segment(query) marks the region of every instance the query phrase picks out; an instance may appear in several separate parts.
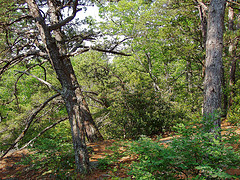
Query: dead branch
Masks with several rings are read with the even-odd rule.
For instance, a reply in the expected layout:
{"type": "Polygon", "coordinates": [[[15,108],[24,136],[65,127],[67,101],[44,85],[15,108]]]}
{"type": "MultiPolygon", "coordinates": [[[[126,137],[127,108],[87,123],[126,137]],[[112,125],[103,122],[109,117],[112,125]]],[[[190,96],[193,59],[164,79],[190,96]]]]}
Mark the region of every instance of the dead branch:
{"type": "Polygon", "coordinates": [[[12,149],[13,149],[18,142],[24,137],[30,126],[33,121],[33,120],[42,109],[52,100],[57,97],[61,95],[59,92],[58,94],[56,94],[53,96],[49,98],[35,110],[35,112],[30,116],[24,129],[22,132],[14,142],[5,152],[1,157],[2,158],[12,149]]]}
{"type": "Polygon", "coordinates": [[[25,19],[29,19],[33,17],[29,15],[24,15],[15,20],[11,22],[5,24],[8,26],[11,26],[13,24],[21,21],[25,19]]]}
{"type": "Polygon", "coordinates": [[[68,117],[64,117],[66,118],[63,118],[59,120],[53,124],[47,127],[43,130],[36,136],[27,143],[22,147],[19,149],[21,150],[25,148],[30,145],[30,144],[38,138],[44,133],[48,130],[52,128],[58,124],[68,119],[68,117]]]}
{"type": "Polygon", "coordinates": [[[36,76],[25,71],[20,71],[16,70],[17,72],[25,74],[33,77],[42,83],[46,85],[50,88],[59,93],[60,95],[61,93],[61,91],[48,82],[36,76]]]}
{"type": "Polygon", "coordinates": [[[0,70],[0,75],[4,73],[8,68],[10,66],[20,62],[25,58],[32,56],[39,56],[45,58],[46,58],[46,54],[39,51],[31,51],[18,55],[15,57],[9,60],[0,60],[0,63],[7,62],[0,70]]]}
{"type": "Polygon", "coordinates": [[[85,94],[85,96],[100,104],[103,106],[108,107],[105,103],[100,100],[98,100],[98,99],[91,96],[87,94],[85,94]]]}
{"type": "MultiPolygon", "coordinates": [[[[101,52],[113,54],[125,56],[133,56],[130,54],[125,54],[127,53],[112,50],[102,49],[97,47],[91,46],[86,46],[80,45],[76,48],[83,48],[83,50],[78,51],[75,53],[71,53],[67,56],[74,56],[80,54],[81,54],[90,50],[93,50],[101,52]]],[[[74,51],[76,50],[75,48],[74,51]]]]}
{"type": "MultiPolygon", "coordinates": [[[[18,95],[17,97],[18,92],[16,91],[18,91],[17,86],[18,82],[20,79],[24,74],[23,72],[17,79],[14,86],[14,95],[17,102],[18,109],[20,109],[19,106],[18,95]]],[[[36,64],[28,68],[26,71],[28,71],[36,66],[39,66],[43,68],[44,70],[45,80],[46,82],[46,71],[44,67],[41,65],[43,64],[48,61],[44,61],[38,64],[36,64]]]]}

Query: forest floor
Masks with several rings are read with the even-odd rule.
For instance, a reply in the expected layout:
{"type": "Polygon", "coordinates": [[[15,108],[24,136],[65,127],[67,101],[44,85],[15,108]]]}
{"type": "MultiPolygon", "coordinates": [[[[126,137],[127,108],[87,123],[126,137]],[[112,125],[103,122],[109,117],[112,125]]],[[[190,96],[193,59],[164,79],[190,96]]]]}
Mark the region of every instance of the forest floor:
{"type": "MultiPolygon", "coordinates": [[[[9,153],[2,159],[0,159],[0,180],[22,180],[45,179],[56,179],[50,176],[44,176],[44,178],[40,178],[43,173],[41,170],[32,170],[29,165],[15,164],[21,161],[21,159],[35,152],[31,152],[27,149],[25,149],[20,151],[16,151],[9,153]]],[[[102,170],[97,168],[93,169],[92,173],[90,175],[83,177],[77,176],[76,180],[77,179],[88,180],[95,180],[112,179],[116,178],[121,179],[127,179],[125,178],[131,179],[129,175],[127,175],[127,171],[128,171],[127,167],[130,166],[132,161],[136,161],[136,157],[125,156],[127,157],[121,157],[116,163],[106,170],[102,170]]],[[[113,152],[108,149],[116,140],[106,140],[101,142],[88,144],[88,147],[91,147],[92,152],[90,156],[90,162],[93,163],[99,161],[97,160],[106,156],[106,154],[110,154],[113,152]]],[[[240,169],[236,169],[232,170],[228,170],[228,174],[233,174],[240,175],[240,169]]],[[[166,145],[167,142],[171,140],[172,137],[167,137],[160,139],[161,143],[166,145]]],[[[223,128],[232,128],[227,124],[223,124],[223,128]]],[[[240,135],[240,128],[236,132],[240,135]]]]}

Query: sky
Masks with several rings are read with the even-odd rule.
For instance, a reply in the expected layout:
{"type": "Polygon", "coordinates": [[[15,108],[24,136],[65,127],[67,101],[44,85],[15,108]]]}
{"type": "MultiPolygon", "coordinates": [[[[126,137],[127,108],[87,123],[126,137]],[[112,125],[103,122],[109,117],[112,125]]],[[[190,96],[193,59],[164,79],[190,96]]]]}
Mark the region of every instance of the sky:
{"type": "Polygon", "coordinates": [[[81,11],[77,13],[77,17],[82,20],[83,19],[88,16],[92,16],[94,20],[95,19],[99,19],[100,18],[99,15],[99,11],[97,6],[88,6],[86,11],[81,11]]]}

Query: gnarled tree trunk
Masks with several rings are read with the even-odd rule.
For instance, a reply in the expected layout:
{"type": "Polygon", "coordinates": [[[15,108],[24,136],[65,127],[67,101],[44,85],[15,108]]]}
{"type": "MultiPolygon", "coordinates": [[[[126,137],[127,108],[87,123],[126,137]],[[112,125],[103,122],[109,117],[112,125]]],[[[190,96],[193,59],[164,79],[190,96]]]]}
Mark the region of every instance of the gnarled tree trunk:
{"type": "Polygon", "coordinates": [[[61,30],[61,27],[66,24],[66,22],[71,20],[76,14],[78,2],[77,0],[71,2],[73,7],[73,15],[67,19],[60,22],[58,12],[54,3],[58,2],[51,0],[46,1],[49,7],[50,21],[51,25],[47,25],[36,2],[33,0],[26,0],[31,14],[35,21],[42,40],[44,44],[52,65],[62,86],[62,92],[61,94],[64,100],[68,114],[71,127],[72,136],[75,154],[76,171],[80,173],[85,173],[89,171],[89,159],[87,150],[85,142],[85,133],[87,132],[87,136],[90,141],[102,140],[102,136],[97,129],[94,123],[87,105],[79,85],[72,66],[70,59],[66,54],[66,51],[64,38],[64,34],[61,30]],[[85,130],[85,126],[87,127],[85,130]]]}

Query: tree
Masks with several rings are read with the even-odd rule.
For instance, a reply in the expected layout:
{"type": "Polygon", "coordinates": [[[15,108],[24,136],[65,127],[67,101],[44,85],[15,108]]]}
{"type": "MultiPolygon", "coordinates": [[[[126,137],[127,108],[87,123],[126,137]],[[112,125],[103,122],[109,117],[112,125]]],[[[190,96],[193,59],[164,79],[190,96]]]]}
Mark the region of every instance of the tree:
{"type": "Polygon", "coordinates": [[[217,133],[219,128],[221,128],[221,122],[220,118],[221,108],[221,96],[222,90],[221,92],[222,85],[221,81],[222,77],[222,62],[223,40],[224,16],[225,11],[225,7],[226,1],[224,0],[211,0],[210,7],[209,5],[208,20],[207,32],[206,51],[205,75],[204,84],[204,102],[203,111],[204,117],[207,122],[206,123],[212,127],[208,131],[217,133]]]}
{"type": "MultiPolygon", "coordinates": [[[[87,104],[82,92],[71,63],[70,57],[79,54],[83,53],[91,49],[107,53],[127,55],[123,53],[114,50],[120,44],[117,42],[110,48],[91,47],[84,45],[84,41],[89,40],[93,40],[98,34],[93,31],[93,29],[81,31],[77,28],[80,22],[75,17],[78,12],[84,10],[86,6],[93,4],[87,1],[81,2],[77,0],[73,1],[54,1],[56,0],[41,1],[27,0],[25,4],[24,0],[11,3],[11,9],[4,0],[4,8],[7,9],[5,14],[6,18],[1,18],[1,38],[3,37],[3,44],[5,45],[1,54],[2,58],[0,62],[1,66],[0,71],[0,76],[4,73],[19,64],[25,64],[27,71],[16,71],[22,74],[18,77],[21,78],[23,74],[30,75],[54,90],[61,94],[65,104],[71,126],[73,141],[75,152],[75,160],[77,168],[77,172],[88,172],[88,157],[85,142],[85,134],[89,142],[92,142],[103,139],[94,122],[87,104]],[[56,74],[60,84],[57,89],[51,84],[29,73],[34,67],[43,65],[45,63],[50,63],[56,74]]],[[[10,146],[14,147],[15,143],[10,146]]],[[[19,83],[17,79],[16,84],[19,83]]],[[[18,99],[16,93],[16,100],[18,99]]],[[[20,139],[23,137],[19,135],[20,139]]],[[[15,142],[19,139],[18,137],[15,142]]],[[[26,133],[24,129],[24,134],[26,133]]]]}
{"type": "MultiPolygon", "coordinates": [[[[68,114],[69,120],[71,126],[73,141],[75,152],[75,160],[77,172],[87,172],[89,168],[89,164],[88,155],[85,143],[85,132],[87,133],[87,137],[90,142],[103,139],[101,135],[96,127],[91,115],[88,107],[77,80],[70,60],[70,50],[68,45],[73,43],[69,34],[66,33],[68,29],[63,27],[75,18],[77,11],[83,10],[81,6],[86,5],[77,1],[67,1],[60,2],[51,0],[47,1],[39,1],[27,0],[28,10],[24,3],[20,3],[19,10],[17,6],[13,7],[18,10],[23,13],[15,20],[10,18],[11,22],[4,23],[5,33],[9,36],[8,27],[14,24],[14,28],[19,28],[16,35],[12,35],[11,38],[12,42],[8,43],[8,56],[5,56],[6,60],[1,61],[2,66],[1,69],[1,74],[13,66],[27,58],[40,57],[47,59],[52,64],[62,88],[59,92],[64,100],[68,114]],[[68,9],[73,11],[70,16],[63,19],[62,9],[70,8],[68,9]],[[48,10],[46,14],[39,8],[48,5],[48,10]]],[[[75,47],[71,48],[71,53],[75,53],[81,45],[84,38],[80,33],[75,39],[75,47]]],[[[84,52],[90,49],[89,47],[84,47],[84,52]]],[[[7,37],[5,41],[10,41],[7,37]]],[[[26,72],[21,72],[26,74],[26,72]]]]}

